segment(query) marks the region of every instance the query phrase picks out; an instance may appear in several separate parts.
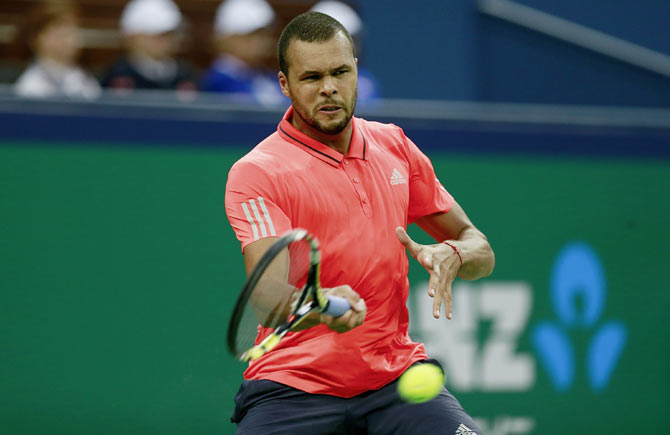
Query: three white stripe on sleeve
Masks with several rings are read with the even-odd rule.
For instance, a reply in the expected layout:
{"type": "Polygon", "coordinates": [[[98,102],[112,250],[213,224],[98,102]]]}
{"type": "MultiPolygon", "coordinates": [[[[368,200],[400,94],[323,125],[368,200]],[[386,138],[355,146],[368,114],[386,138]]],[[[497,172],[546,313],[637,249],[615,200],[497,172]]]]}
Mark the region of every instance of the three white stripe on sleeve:
{"type": "Polygon", "coordinates": [[[255,199],[252,199],[246,202],[242,203],[242,208],[247,219],[252,229],[254,240],[259,240],[259,228],[260,230],[260,234],[264,237],[268,237],[268,231],[270,236],[277,236],[271,217],[262,197],[257,197],[258,203],[260,207],[260,212],[255,199]]]}

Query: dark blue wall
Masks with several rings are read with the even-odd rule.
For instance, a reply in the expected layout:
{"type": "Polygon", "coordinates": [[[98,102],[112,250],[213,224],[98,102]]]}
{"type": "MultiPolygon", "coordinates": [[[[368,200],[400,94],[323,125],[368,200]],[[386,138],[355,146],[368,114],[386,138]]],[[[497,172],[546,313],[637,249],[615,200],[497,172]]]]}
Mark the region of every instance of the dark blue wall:
{"type": "MultiPolygon", "coordinates": [[[[216,105],[162,104],[133,105],[131,101],[121,101],[114,99],[92,102],[25,101],[18,99],[0,99],[0,141],[27,142],[92,146],[152,146],[189,148],[194,147],[209,148],[237,146],[257,143],[275,131],[284,110],[274,109],[249,111],[226,109],[216,105]]],[[[413,116],[371,111],[359,113],[362,117],[372,120],[394,123],[402,127],[406,134],[426,152],[448,152],[462,154],[520,156],[538,155],[559,156],[591,156],[614,158],[670,159],[670,122],[651,122],[651,116],[665,118],[666,110],[647,111],[643,120],[650,122],[608,123],[557,122],[556,117],[540,121],[519,117],[516,121],[499,119],[500,111],[490,111],[489,117],[455,118],[427,116],[436,114],[440,107],[434,106],[422,118],[415,109],[413,116]]],[[[603,111],[598,117],[615,117],[612,111],[603,111]]]]}
{"type": "MultiPolygon", "coordinates": [[[[670,79],[497,19],[478,13],[475,0],[417,1],[387,0],[383,2],[359,1],[360,9],[367,26],[362,62],[376,74],[385,97],[400,98],[443,99],[571,104],[620,105],[670,107],[670,79]]],[[[666,0],[647,0],[640,2],[629,0],[597,0],[585,2],[576,0],[519,0],[520,3],[666,54],[670,54],[670,2],[666,0]]]]}

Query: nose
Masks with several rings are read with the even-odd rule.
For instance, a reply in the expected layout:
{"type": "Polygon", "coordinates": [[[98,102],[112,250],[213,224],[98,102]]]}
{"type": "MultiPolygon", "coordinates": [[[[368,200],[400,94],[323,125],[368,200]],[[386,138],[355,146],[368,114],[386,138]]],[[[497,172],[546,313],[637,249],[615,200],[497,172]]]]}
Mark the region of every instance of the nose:
{"type": "Polygon", "coordinates": [[[333,78],[329,76],[323,77],[321,89],[321,94],[328,97],[332,95],[337,93],[337,88],[335,84],[335,82],[333,78]]]}

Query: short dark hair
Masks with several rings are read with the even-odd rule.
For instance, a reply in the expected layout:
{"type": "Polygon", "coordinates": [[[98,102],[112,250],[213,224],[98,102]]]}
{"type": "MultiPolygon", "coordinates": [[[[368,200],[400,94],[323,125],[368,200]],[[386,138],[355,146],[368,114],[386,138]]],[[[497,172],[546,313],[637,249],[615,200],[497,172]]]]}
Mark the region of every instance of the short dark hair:
{"type": "Polygon", "coordinates": [[[295,17],[284,29],[279,39],[278,46],[278,58],[280,69],[284,74],[288,75],[288,70],[287,51],[291,41],[295,39],[306,42],[326,42],[335,36],[338,32],[342,32],[346,36],[350,43],[354,57],[356,56],[354,43],[352,38],[348,31],[341,23],[330,16],[319,12],[308,12],[295,17]]]}

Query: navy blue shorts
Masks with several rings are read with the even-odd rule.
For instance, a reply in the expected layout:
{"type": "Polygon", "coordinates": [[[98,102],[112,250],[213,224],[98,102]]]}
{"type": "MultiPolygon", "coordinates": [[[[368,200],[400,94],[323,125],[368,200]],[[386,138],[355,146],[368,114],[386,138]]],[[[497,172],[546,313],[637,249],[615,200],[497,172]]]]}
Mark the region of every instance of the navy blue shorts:
{"type": "Polygon", "coordinates": [[[235,408],[231,421],[237,424],[237,435],[262,435],[271,434],[294,435],[346,434],[405,435],[439,435],[482,435],[482,431],[465,411],[455,397],[444,388],[435,399],[421,404],[409,404],[402,401],[396,392],[397,380],[378,390],[369,391],[348,399],[327,395],[311,394],[268,380],[252,380],[243,382],[235,398],[235,408]]]}

